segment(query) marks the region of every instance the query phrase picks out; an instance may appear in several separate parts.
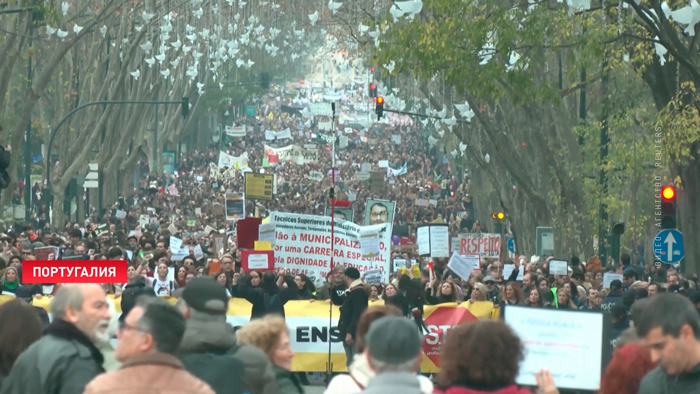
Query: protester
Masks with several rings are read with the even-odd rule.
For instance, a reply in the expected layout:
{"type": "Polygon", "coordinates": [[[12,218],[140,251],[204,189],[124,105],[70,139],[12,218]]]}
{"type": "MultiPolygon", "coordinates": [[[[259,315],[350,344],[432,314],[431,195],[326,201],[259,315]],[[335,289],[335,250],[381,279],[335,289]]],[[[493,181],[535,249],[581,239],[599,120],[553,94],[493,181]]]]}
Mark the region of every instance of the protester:
{"type": "MultiPolygon", "coordinates": [[[[103,367],[106,372],[112,372],[118,370],[121,365],[116,359],[115,350],[111,342],[112,338],[117,334],[120,322],[119,319],[122,314],[118,314],[114,305],[114,301],[107,298],[110,316],[110,319],[108,327],[104,335],[99,335],[96,340],[95,344],[102,354],[104,359],[103,367]]],[[[127,310],[127,315],[130,310],[127,310]]]]}
{"type": "MultiPolygon", "coordinates": [[[[333,378],[326,389],[325,394],[350,394],[359,392],[363,390],[367,387],[369,382],[376,374],[370,366],[366,352],[365,342],[367,333],[374,322],[387,316],[402,316],[403,314],[398,308],[391,306],[370,306],[362,315],[358,323],[357,332],[356,353],[348,370],[349,375],[338,375],[333,378]]],[[[420,385],[420,389],[423,394],[431,394],[433,391],[433,385],[430,380],[423,376],[418,375],[420,385]]]]}
{"type": "Polygon", "coordinates": [[[238,286],[237,296],[245,299],[252,304],[251,315],[251,319],[262,317],[268,314],[277,314],[285,317],[284,305],[291,299],[298,299],[299,295],[299,289],[294,281],[294,277],[281,270],[277,276],[271,271],[266,271],[262,276],[262,282],[258,285],[253,285],[250,279],[244,279],[242,284],[238,286]]]}
{"type": "Polygon", "coordinates": [[[269,315],[260,319],[252,320],[241,328],[236,334],[238,339],[242,343],[249,344],[255,346],[264,352],[272,362],[274,366],[278,388],[280,394],[304,394],[304,390],[300,382],[295,374],[291,372],[294,353],[291,346],[288,330],[283,317],[276,315],[269,315]]]}
{"type": "Polygon", "coordinates": [[[0,304],[0,387],[2,387],[2,383],[12,369],[15,362],[22,352],[26,350],[29,346],[41,338],[42,326],[41,321],[39,317],[32,306],[20,299],[16,299],[0,304]]]}
{"type": "Polygon", "coordinates": [[[369,301],[369,296],[360,279],[360,273],[355,267],[347,267],[344,273],[347,289],[341,297],[335,292],[331,293],[331,299],[335,305],[341,305],[338,327],[345,351],[346,357],[346,365],[349,367],[352,362],[355,352],[355,348],[356,330],[361,314],[367,309],[369,301]]]}
{"type": "Polygon", "coordinates": [[[422,359],[422,337],[417,327],[411,322],[401,317],[387,316],[379,319],[371,324],[366,337],[366,344],[367,349],[365,353],[370,367],[376,376],[371,378],[367,386],[362,392],[372,394],[383,394],[391,392],[398,392],[408,394],[422,394],[421,385],[417,375],[422,359]]]}
{"type": "Polygon", "coordinates": [[[218,393],[241,393],[240,387],[250,394],[277,394],[277,384],[271,362],[266,355],[254,346],[239,343],[229,323],[225,320],[229,302],[224,289],[216,284],[214,280],[208,277],[200,277],[192,280],[185,288],[182,298],[178,300],[178,304],[186,319],[186,329],[179,350],[180,357],[189,372],[208,383],[218,393]]]}
{"type": "Polygon", "coordinates": [[[598,394],[637,394],[641,381],[647,373],[654,369],[655,364],[652,362],[649,349],[639,344],[628,344],[616,350],[601,379],[601,387],[598,394]]]}
{"type": "Polygon", "coordinates": [[[50,302],[54,320],[44,332],[44,336],[20,355],[0,389],[0,394],[43,394],[48,393],[81,394],[88,382],[103,372],[103,356],[95,344],[99,336],[105,335],[108,329],[110,316],[104,290],[97,284],[73,284],[62,286],[50,302]],[[42,365],[43,374],[36,375],[37,365],[42,365]]]}
{"type": "MultiPolygon", "coordinates": [[[[461,324],[452,328],[442,346],[440,362],[440,370],[437,377],[438,394],[484,394],[488,393],[509,394],[529,394],[529,390],[517,387],[515,380],[518,375],[520,364],[524,357],[522,344],[518,336],[505,323],[498,321],[478,321],[461,324]],[[503,351],[494,351],[494,349],[503,349],[503,351]],[[471,357],[463,357],[466,353],[471,357]]],[[[539,388],[538,394],[559,394],[549,371],[542,371],[535,376],[539,388]]]]}
{"type": "Polygon", "coordinates": [[[667,293],[656,295],[650,299],[649,303],[634,322],[639,337],[643,339],[646,346],[650,349],[652,362],[658,365],[655,369],[645,376],[640,385],[639,394],[655,394],[667,392],[677,394],[696,393],[700,392],[700,318],[693,304],[686,298],[679,294],[667,293]]]}
{"type": "Polygon", "coordinates": [[[123,364],[118,370],[98,376],[87,385],[83,394],[105,394],[117,392],[131,392],[159,394],[165,392],[173,392],[199,394],[214,394],[213,390],[204,382],[191,375],[174,355],[180,345],[185,329],[184,317],[176,308],[167,302],[150,297],[145,297],[138,300],[136,305],[120,325],[119,340],[115,353],[117,360],[123,364]]]}

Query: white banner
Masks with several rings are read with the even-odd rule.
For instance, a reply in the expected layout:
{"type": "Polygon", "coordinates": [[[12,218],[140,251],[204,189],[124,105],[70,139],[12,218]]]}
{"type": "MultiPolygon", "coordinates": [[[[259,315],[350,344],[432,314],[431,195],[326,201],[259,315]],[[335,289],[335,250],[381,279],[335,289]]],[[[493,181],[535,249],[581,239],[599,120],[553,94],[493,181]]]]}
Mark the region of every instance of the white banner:
{"type": "Polygon", "coordinates": [[[291,131],[288,127],[287,129],[280,131],[266,130],[265,133],[265,139],[269,141],[273,141],[276,139],[280,140],[285,139],[292,139],[291,131]]]}
{"type": "Polygon", "coordinates": [[[225,130],[227,135],[233,137],[245,137],[246,135],[246,127],[247,126],[244,125],[240,126],[226,126],[225,130]]]}
{"type": "MultiPolygon", "coordinates": [[[[294,274],[299,272],[304,273],[312,279],[325,278],[326,274],[330,272],[331,248],[331,217],[276,212],[271,212],[270,223],[275,223],[275,233],[276,243],[274,247],[275,263],[275,268],[290,268],[294,274]]],[[[334,264],[341,264],[345,266],[352,266],[363,272],[374,269],[380,269],[387,273],[389,269],[391,238],[391,227],[388,223],[363,227],[348,221],[335,220],[334,235],[334,264]],[[371,258],[362,258],[359,239],[360,232],[363,228],[367,230],[379,231],[380,254],[371,258]]]]}
{"type": "Polygon", "coordinates": [[[264,146],[265,152],[265,157],[268,159],[269,163],[284,163],[288,161],[291,161],[297,164],[305,164],[315,162],[318,160],[318,149],[307,149],[301,146],[295,145],[291,145],[281,148],[273,148],[266,145],[264,146]]]}
{"type": "Polygon", "coordinates": [[[223,151],[220,151],[218,162],[218,167],[221,168],[227,167],[240,169],[246,167],[248,162],[248,153],[244,152],[240,157],[237,157],[230,155],[223,151]]]}
{"type": "Polygon", "coordinates": [[[501,237],[500,234],[472,233],[460,235],[459,244],[459,255],[466,255],[477,254],[485,258],[498,258],[500,254],[501,237]]]}

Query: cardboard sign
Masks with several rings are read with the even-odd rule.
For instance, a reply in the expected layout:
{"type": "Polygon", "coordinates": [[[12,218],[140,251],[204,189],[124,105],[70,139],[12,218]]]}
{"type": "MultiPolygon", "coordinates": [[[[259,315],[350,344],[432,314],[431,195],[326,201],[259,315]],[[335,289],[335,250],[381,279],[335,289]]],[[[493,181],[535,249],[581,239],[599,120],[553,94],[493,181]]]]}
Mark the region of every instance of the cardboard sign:
{"type": "Polygon", "coordinates": [[[258,251],[245,250],[241,252],[241,268],[247,272],[252,270],[265,271],[274,269],[274,253],[272,250],[258,251]]]}

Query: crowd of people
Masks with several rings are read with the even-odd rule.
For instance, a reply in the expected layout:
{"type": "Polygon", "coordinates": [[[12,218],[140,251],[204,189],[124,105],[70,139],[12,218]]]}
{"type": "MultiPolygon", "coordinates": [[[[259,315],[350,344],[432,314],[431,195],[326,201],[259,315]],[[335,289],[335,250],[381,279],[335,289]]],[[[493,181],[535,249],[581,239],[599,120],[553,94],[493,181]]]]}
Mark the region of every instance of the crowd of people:
{"type": "MultiPolygon", "coordinates": [[[[522,341],[501,319],[508,306],[599,311],[612,321],[615,354],[602,379],[600,394],[700,392],[700,331],[698,278],[667,267],[640,264],[625,253],[618,267],[603,266],[595,256],[584,262],[572,256],[566,274],[550,274],[550,257],[483,258],[469,277],[461,277],[447,267],[448,259],[431,259],[431,266],[409,245],[394,245],[391,256],[411,263],[389,274],[387,283],[368,285],[357,268],[337,266],[323,278],[312,278],[296,270],[243,271],[235,224],[226,218],[226,193],[244,190],[242,171],[276,173],[277,192],[270,201],[245,201],[245,214],[266,216],[273,211],[326,215],[330,179],[309,179],[310,171],[330,171],[332,148],[318,139],[318,125],[311,119],[281,111],[292,102],[284,90],[262,99],[258,106],[259,116],[236,120],[247,129],[244,137],[223,136],[206,150],[194,149],[180,156],[172,174],[144,174],[133,195],[124,196],[102,213],[93,212],[83,221],[52,226],[41,213],[30,223],[6,228],[0,236],[0,294],[18,299],[0,304],[0,394],[29,393],[90,393],[121,391],[219,393],[303,393],[307,375],[290,370],[294,355],[285,321],[285,304],[292,300],[327,300],[341,307],[338,326],[349,372],[329,380],[328,393],[376,392],[398,387],[410,392],[460,394],[491,392],[506,394],[523,392],[515,383],[524,353],[522,341]],[[126,284],[73,285],[55,284],[31,285],[22,283],[22,262],[47,258],[51,253],[56,259],[128,260],[126,284]],[[421,336],[426,333],[423,306],[457,302],[482,321],[454,326],[442,347],[439,372],[432,380],[420,374],[421,336]],[[264,167],[265,145],[279,147],[317,143],[318,161],[304,164],[285,163],[264,167]],[[251,321],[235,332],[225,319],[230,298],[243,298],[252,304],[251,321]],[[248,156],[246,165],[229,177],[217,165],[221,150],[234,157],[248,156]],[[33,300],[51,297],[52,320],[43,308],[31,306],[33,300]],[[266,131],[291,130],[291,138],[265,140],[266,131]],[[185,252],[171,248],[171,236],[181,239],[185,252]],[[119,320],[106,293],[121,303],[119,320]],[[622,274],[622,280],[604,281],[607,274],[622,274]],[[175,307],[162,298],[178,298],[175,307]],[[111,342],[115,332],[119,339],[115,348],[111,342]]],[[[379,123],[365,129],[357,124],[340,126],[348,141],[347,147],[336,148],[336,189],[343,199],[352,200],[353,221],[362,225],[367,198],[394,201],[393,228],[407,228],[408,238],[415,242],[415,225],[439,221],[449,224],[451,237],[464,232],[487,232],[474,213],[468,177],[452,169],[444,153],[433,148],[419,126],[402,121],[402,125],[379,123]],[[355,176],[367,162],[374,171],[387,171],[377,163],[386,159],[392,169],[407,165],[405,174],[387,177],[385,187],[375,190],[355,176]],[[430,200],[429,205],[416,204],[416,200],[430,200]]],[[[549,394],[558,392],[550,372],[537,374],[538,392],[549,394]]],[[[361,112],[349,99],[337,110],[347,120],[361,112]]]]}

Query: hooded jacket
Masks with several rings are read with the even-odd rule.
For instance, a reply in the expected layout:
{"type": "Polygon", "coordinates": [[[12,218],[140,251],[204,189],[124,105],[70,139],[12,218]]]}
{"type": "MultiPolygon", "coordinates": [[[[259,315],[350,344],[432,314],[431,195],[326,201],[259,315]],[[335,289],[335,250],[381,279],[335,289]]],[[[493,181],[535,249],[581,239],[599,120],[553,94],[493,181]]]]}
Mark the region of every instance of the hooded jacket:
{"type": "MultiPolygon", "coordinates": [[[[201,354],[230,355],[244,364],[245,371],[244,376],[244,384],[247,392],[251,394],[277,394],[278,390],[272,364],[267,356],[255,346],[238,344],[232,327],[223,318],[219,321],[203,321],[192,319],[186,320],[186,329],[179,350],[181,359],[191,373],[206,381],[202,375],[212,371],[201,370],[197,367],[206,368],[205,364],[191,367],[187,356],[201,354]]],[[[209,384],[216,389],[212,383],[209,384]]]]}

